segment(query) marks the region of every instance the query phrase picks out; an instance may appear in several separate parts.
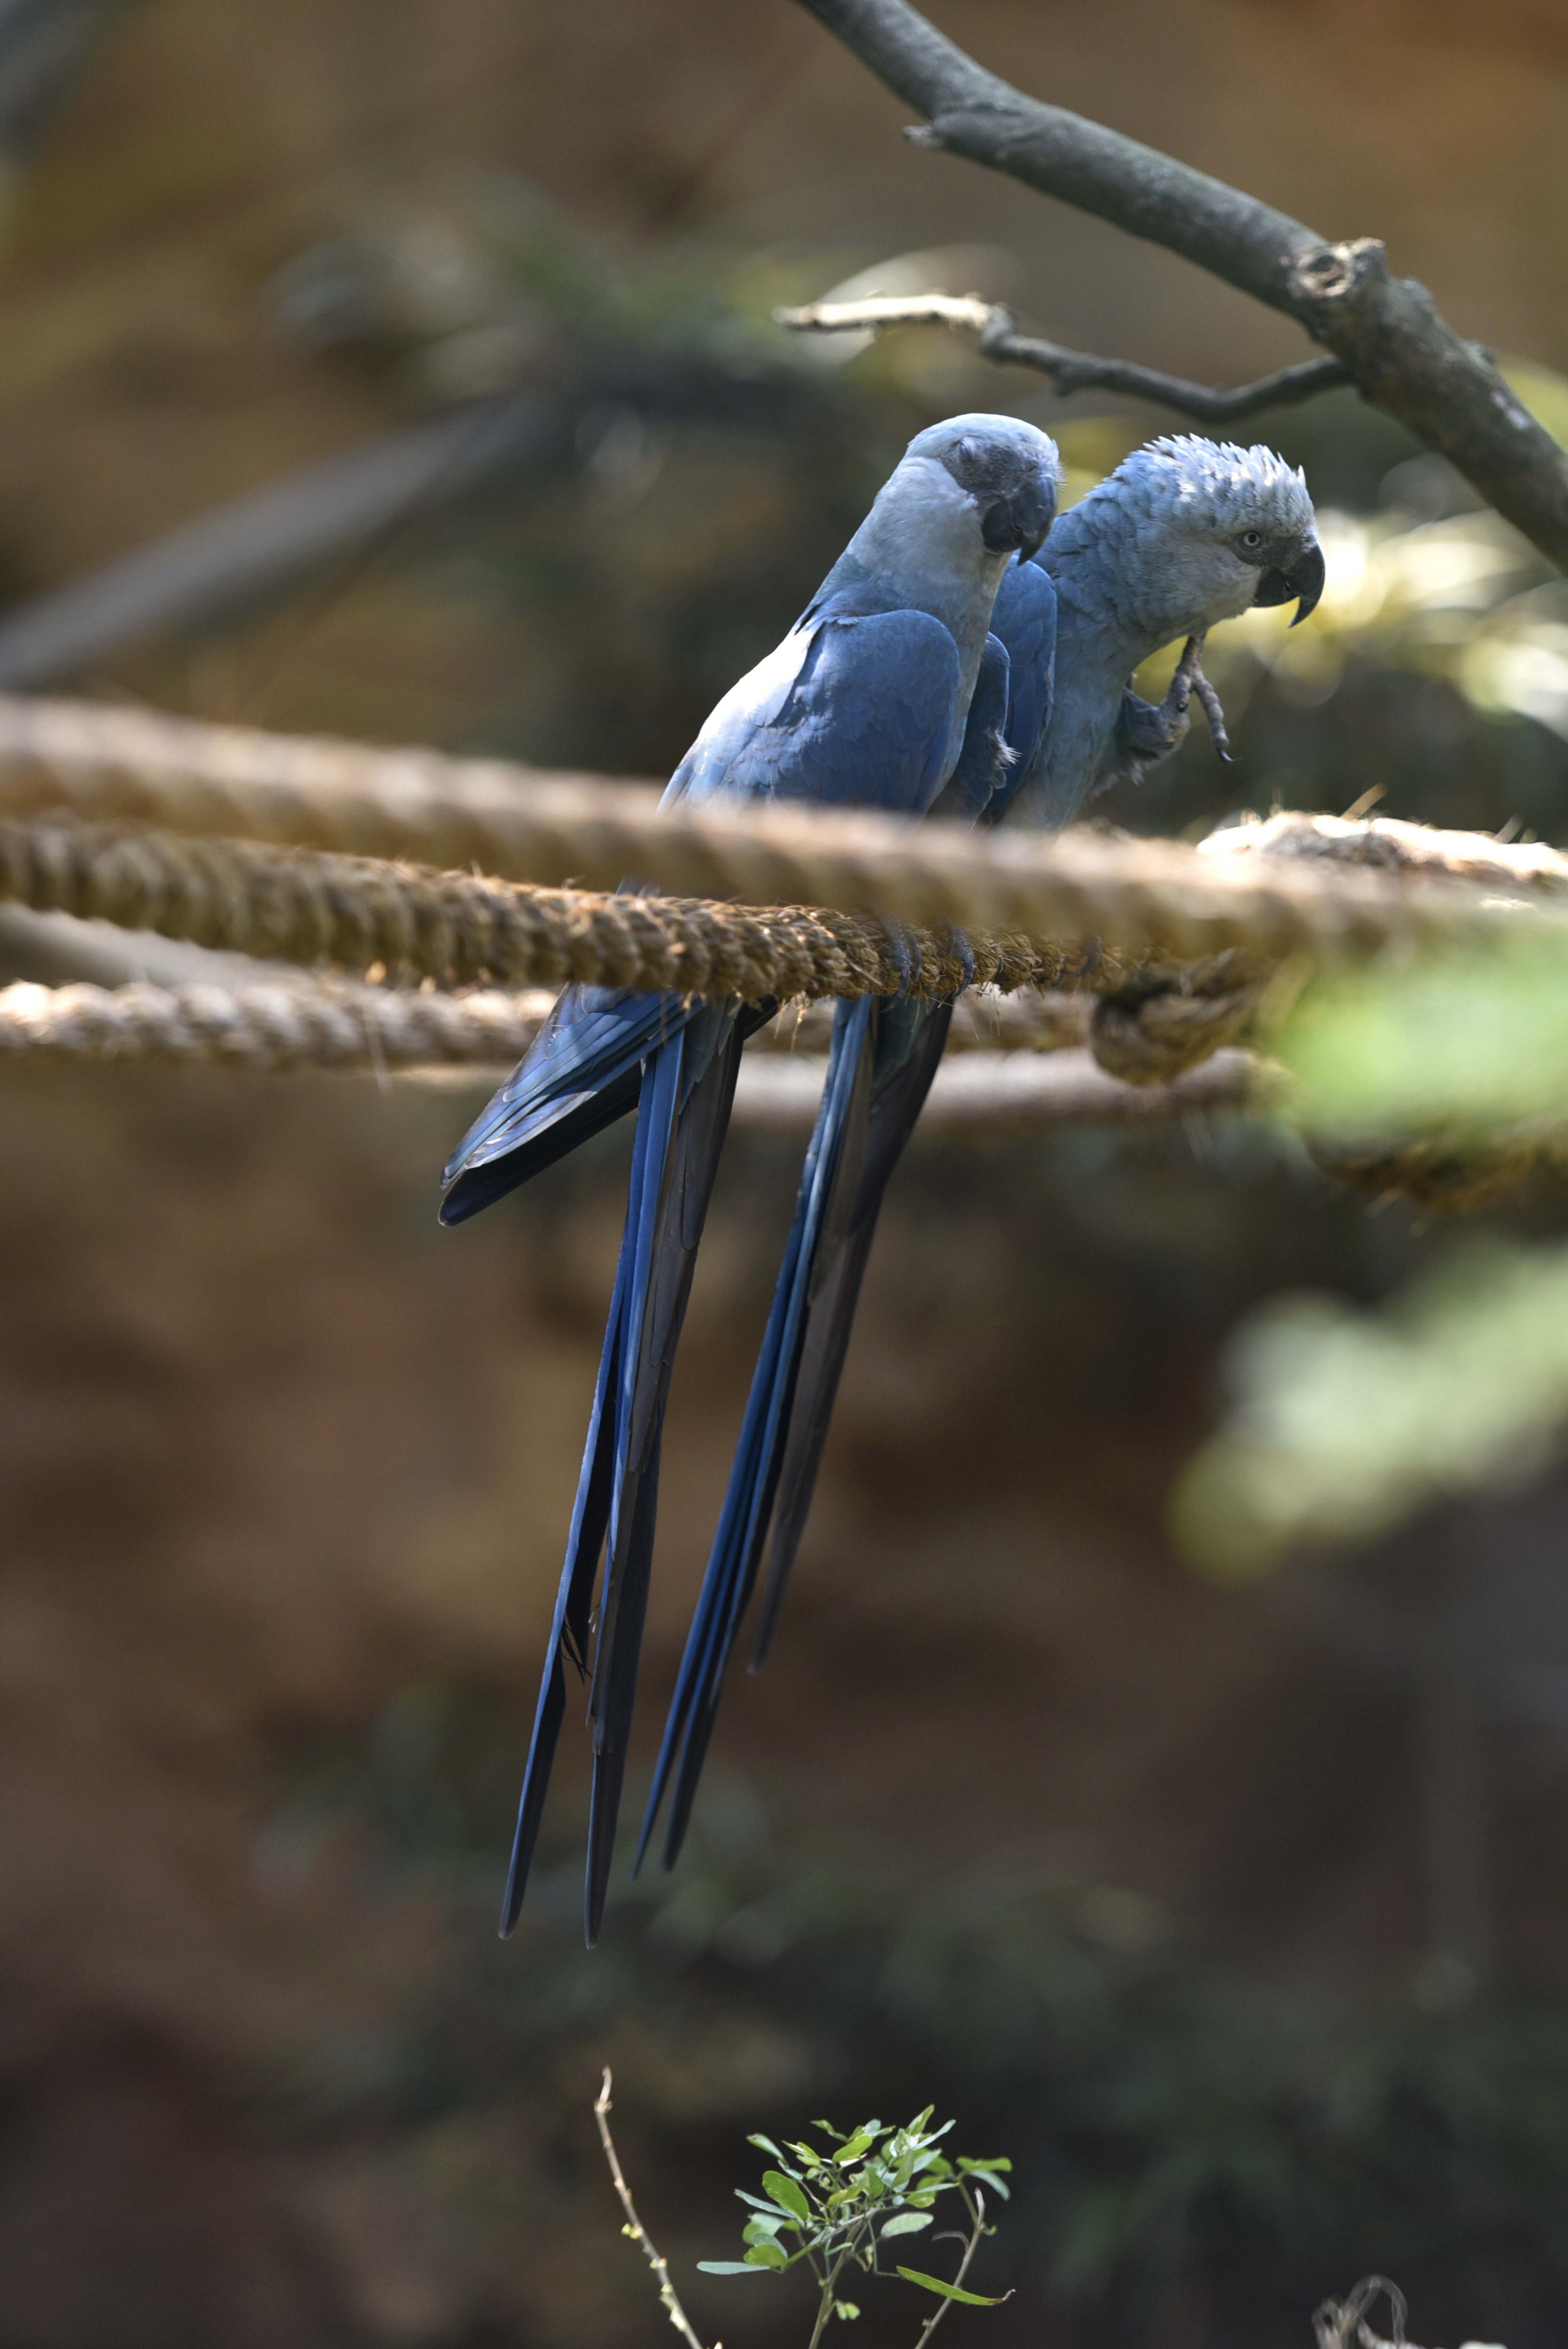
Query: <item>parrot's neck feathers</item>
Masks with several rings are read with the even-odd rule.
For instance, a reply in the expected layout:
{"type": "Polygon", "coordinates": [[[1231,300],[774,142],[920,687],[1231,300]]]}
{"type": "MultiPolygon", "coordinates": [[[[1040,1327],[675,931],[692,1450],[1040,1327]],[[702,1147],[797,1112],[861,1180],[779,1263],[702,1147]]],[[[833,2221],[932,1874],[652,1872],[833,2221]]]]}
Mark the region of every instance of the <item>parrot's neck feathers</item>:
{"type": "Polygon", "coordinates": [[[964,667],[979,658],[998,584],[1011,555],[986,549],[976,502],[939,461],[923,455],[906,457],[892,476],[826,584],[828,588],[865,586],[883,591],[889,605],[924,610],[945,626],[957,642],[964,667]]]}

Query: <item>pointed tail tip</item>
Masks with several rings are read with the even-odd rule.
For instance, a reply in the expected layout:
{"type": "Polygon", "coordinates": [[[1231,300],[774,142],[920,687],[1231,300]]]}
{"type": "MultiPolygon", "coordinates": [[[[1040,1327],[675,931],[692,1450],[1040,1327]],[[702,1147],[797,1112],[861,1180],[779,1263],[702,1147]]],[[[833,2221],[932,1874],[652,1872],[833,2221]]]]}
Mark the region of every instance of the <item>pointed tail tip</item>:
{"type": "Polygon", "coordinates": [[[662,1772],[656,1764],[654,1786],[644,1815],[630,1870],[630,1880],[636,1881],[639,1877],[654,1837],[663,1796],[662,1772]]]}
{"type": "Polygon", "coordinates": [[[683,1805],[672,1805],[660,1857],[662,1868],[667,1873],[673,1871],[678,1861],[690,1824],[694,1787],[683,1805]]]}

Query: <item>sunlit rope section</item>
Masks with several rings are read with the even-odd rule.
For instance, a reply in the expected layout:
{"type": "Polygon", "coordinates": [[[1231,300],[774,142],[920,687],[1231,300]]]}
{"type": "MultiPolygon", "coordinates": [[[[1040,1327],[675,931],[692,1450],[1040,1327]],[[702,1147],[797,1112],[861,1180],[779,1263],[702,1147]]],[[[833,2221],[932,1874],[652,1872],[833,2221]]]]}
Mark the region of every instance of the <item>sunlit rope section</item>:
{"type": "Polygon", "coordinates": [[[1396,941],[1493,930],[1511,915],[1499,890],[1530,895],[1567,918],[1568,867],[1553,851],[1470,841],[1465,853],[1434,849],[1413,860],[1354,852],[1391,827],[1358,827],[1350,853],[1281,854],[1279,842],[1243,839],[1218,854],[1177,843],[1116,838],[1085,831],[1055,837],[1004,829],[975,834],[944,823],[913,828],[876,813],[718,807],[659,815],[651,789],[484,761],[275,735],[85,703],[0,698],[0,814],[16,821],[58,811],[94,823],[132,822],[188,838],[245,840],[364,858],[412,860],[444,873],[612,890],[630,873],[679,898],[740,901],[741,906],[869,909],[943,933],[956,923],[977,948],[995,943],[998,964],[1021,937],[1065,953],[1063,942],[1094,941],[1100,954],[1193,956],[1240,947],[1264,957],[1375,952],[1396,941]]]}
{"type": "MultiPolygon", "coordinates": [[[[486,1074],[513,1064],[533,1042],[556,1000],[547,990],[409,991],[344,981],[280,979],[234,988],[203,982],[173,988],[138,981],[113,988],[82,982],[52,987],[23,981],[0,988],[0,1055],[73,1061],[224,1061],[249,1069],[469,1067],[486,1074]]],[[[1085,999],[1042,994],[1004,998],[980,992],[965,1001],[954,1024],[948,1049],[990,1061],[1026,1063],[1041,1053],[1082,1048],[1089,1040],[1092,1007],[1085,999]]],[[[819,1091],[830,1026],[830,1005],[813,1011],[802,1006],[762,1031],[751,1051],[777,1078],[779,1061],[789,1061],[819,1091]]]]}
{"type": "MultiPolygon", "coordinates": [[[[0,1061],[128,1065],[217,1063],[257,1072],[315,1069],[365,1071],[379,1079],[469,1076],[476,1085],[490,1082],[529,1048],[552,1007],[549,994],[402,992],[380,987],[279,982],[242,988],[15,984],[0,990],[0,1061]]],[[[1188,1112],[1256,1106],[1267,1089],[1258,1064],[1249,1053],[1224,1050],[1170,1084],[1130,1085],[1107,1073],[1074,1037],[1079,1003],[1045,998],[1027,1019],[984,1000],[955,1030],[956,1057],[941,1068],[921,1124],[923,1134],[1003,1129],[1047,1122],[1150,1123],[1188,1112]]],[[[792,1131],[811,1126],[827,1065],[820,1049],[827,1022],[808,1019],[744,1061],[735,1112],[741,1125],[792,1131]]]]}

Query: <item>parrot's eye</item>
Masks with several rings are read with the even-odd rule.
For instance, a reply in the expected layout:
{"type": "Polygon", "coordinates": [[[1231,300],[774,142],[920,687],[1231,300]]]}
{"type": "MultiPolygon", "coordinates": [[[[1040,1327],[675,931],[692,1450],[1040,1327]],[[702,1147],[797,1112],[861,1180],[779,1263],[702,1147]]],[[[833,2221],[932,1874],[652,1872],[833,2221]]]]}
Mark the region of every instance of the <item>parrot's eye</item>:
{"type": "Polygon", "coordinates": [[[1264,544],[1263,533],[1255,529],[1246,531],[1241,533],[1236,542],[1237,545],[1243,550],[1254,551],[1264,544]]]}

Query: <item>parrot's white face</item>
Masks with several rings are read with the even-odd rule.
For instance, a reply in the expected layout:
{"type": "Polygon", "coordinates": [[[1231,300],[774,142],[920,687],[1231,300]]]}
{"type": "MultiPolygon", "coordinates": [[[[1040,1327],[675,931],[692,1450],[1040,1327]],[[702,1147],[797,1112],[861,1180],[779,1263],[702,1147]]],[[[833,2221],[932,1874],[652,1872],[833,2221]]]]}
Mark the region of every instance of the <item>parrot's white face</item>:
{"type": "Polygon", "coordinates": [[[1199,634],[1257,604],[1299,599],[1299,617],[1316,605],[1323,584],[1323,560],[1313,524],[1301,525],[1293,513],[1280,512],[1276,502],[1262,500],[1240,529],[1210,522],[1181,508],[1139,534],[1153,599],[1162,609],[1167,636],[1199,634]]]}
{"type": "MultiPolygon", "coordinates": [[[[1047,436],[1018,419],[969,413],[928,429],[914,438],[848,550],[847,557],[867,575],[898,581],[903,598],[944,617],[994,592],[1014,554],[1030,554],[1041,544],[1054,519],[1060,469],[1056,445],[1047,436]]],[[[954,618],[955,636],[973,633],[954,618]]]]}

